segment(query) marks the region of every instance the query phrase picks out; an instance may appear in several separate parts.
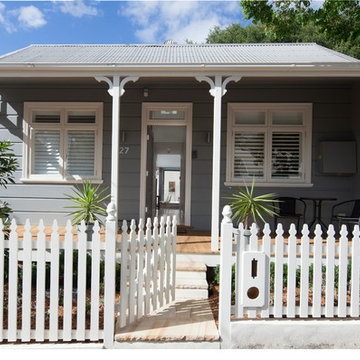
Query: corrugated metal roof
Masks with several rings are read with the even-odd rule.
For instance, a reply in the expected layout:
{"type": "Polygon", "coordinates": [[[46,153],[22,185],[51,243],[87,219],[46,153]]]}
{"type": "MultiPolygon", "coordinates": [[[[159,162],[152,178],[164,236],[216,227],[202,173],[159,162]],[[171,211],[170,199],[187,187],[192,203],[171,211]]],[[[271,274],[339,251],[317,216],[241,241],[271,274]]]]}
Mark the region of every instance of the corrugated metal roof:
{"type": "Polygon", "coordinates": [[[176,65],[187,64],[277,64],[329,64],[334,63],[341,64],[360,63],[359,60],[331,50],[313,43],[275,44],[270,44],[163,44],[159,45],[105,44],[96,45],[92,44],[66,45],[32,45],[0,57],[0,63],[7,64],[92,64],[101,65],[114,64],[118,65],[127,64],[172,64],[176,65]]]}

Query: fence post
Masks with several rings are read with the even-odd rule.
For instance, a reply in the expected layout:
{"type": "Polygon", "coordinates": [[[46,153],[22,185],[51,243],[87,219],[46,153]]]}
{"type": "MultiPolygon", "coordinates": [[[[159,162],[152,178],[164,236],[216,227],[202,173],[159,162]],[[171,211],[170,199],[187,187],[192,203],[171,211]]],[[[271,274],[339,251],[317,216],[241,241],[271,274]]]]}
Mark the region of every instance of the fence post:
{"type": "Polygon", "coordinates": [[[231,287],[232,279],[231,281],[232,271],[232,243],[233,225],[231,217],[232,213],[230,206],[226,205],[223,210],[223,219],[221,225],[221,240],[220,263],[220,273],[219,296],[219,331],[222,343],[222,348],[230,348],[231,342],[231,331],[230,327],[231,315],[231,287]]]}
{"type": "Polygon", "coordinates": [[[106,219],[105,250],[105,256],[104,299],[104,348],[112,348],[114,344],[114,333],[115,311],[115,267],[117,231],[116,210],[116,205],[112,202],[108,204],[106,211],[108,215],[106,219]]]}

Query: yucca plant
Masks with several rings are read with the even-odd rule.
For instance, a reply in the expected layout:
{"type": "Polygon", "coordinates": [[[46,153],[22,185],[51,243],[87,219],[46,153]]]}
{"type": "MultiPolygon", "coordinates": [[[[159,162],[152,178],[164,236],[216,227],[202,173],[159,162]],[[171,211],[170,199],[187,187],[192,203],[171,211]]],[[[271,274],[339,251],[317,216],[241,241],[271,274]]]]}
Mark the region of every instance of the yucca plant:
{"type": "Polygon", "coordinates": [[[273,216],[277,216],[276,212],[277,208],[273,203],[279,200],[275,200],[276,194],[274,193],[270,193],[257,196],[254,196],[255,179],[253,179],[252,184],[250,189],[245,183],[245,189],[238,188],[238,192],[233,194],[225,199],[228,199],[232,201],[229,204],[233,212],[232,219],[238,219],[238,223],[243,222],[245,230],[249,228],[250,217],[252,217],[253,222],[257,223],[257,219],[259,219],[265,223],[264,216],[266,215],[273,216]]]}
{"type": "Polygon", "coordinates": [[[103,223],[98,216],[106,216],[106,209],[104,203],[105,200],[110,197],[110,194],[103,194],[109,189],[107,188],[100,190],[100,185],[92,185],[91,181],[86,181],[82,184],[82,188],[76,184],[74,191],[75,194],[73,195],[66,194],[67,198],[75,203],[75,205],[65,207],[71,209],[76,209],[66,216],[72,216],[72,225],[74,226],[79,224],[83,219],[87,225],[92,225],[97,219],[101,225],[103,223]]]}

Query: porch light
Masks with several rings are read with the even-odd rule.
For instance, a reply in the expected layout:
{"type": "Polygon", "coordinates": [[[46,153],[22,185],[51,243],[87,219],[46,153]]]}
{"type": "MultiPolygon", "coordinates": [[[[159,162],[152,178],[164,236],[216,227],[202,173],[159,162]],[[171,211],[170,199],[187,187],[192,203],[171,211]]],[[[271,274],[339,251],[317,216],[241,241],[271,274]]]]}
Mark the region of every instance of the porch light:
{"type": "Polygon", "coordinates": [[[143,92],[143,96],[146,97],[150,96],[149,95],[149,90],[146,88],[144,88],[143,92]]]}

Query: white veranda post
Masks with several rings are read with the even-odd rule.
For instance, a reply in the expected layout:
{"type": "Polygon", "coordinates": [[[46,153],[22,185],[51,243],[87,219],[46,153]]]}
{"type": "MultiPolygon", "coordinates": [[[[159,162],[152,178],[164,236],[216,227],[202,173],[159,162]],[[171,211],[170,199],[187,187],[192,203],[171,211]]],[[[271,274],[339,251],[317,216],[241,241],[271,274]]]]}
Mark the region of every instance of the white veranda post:
{"type": "Polygon", "coordinates": [[[210,93],[214,98],[213,128],[213,156],[212,179],[212,205],[211,228],[211,249],[214,251],[218,250],[219,244],[219,218],[220,196],[220,171],[221,149],[221,109],[222,97],[227,92],[226,87],[230,81],[238,82],[241,78],[240,76],[232,76],[228,77],[223,80],[221,75],[215,75],[215,82],[211,78],[200,76],[195,78],[200,82],[205,81],[210,85],[210,93]]]}
{"type": "Polygon", "coordinates": [[[100,82],[102,81],[106,82],[110,86],[108,91],[112,98],[112,138],[111,161],[111,203],[115,204],[116,214],[115,212],[116,224],[118,219],[118,203],[119,199],[118,196],[119,174],[119,148],[120,126],[120,97],[124,94],[125,90],[124,87],[127,82],[132,81],[134,82],[138,80],[138,76],[126,77],[121,80],[119,75],[114,75],[112,81],[106,77],[95,77],[96,80],[100,82]]]}

